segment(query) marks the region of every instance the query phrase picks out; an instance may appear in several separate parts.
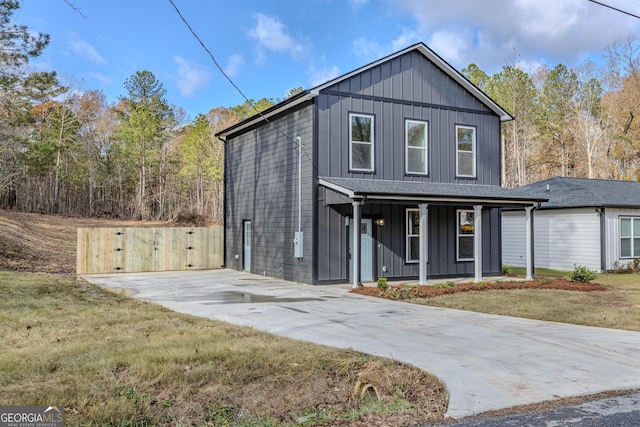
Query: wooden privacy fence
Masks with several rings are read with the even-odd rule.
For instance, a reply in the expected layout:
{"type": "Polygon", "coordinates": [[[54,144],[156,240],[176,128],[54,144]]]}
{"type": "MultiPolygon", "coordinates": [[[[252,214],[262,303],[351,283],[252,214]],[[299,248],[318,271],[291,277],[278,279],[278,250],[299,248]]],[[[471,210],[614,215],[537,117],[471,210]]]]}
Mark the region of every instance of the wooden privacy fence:
{"type": "Polygon", "coordinates": [[[135,228],[79,228],[77,232],[77,259],[76,270],[77,274],[190,270],[220,268],[223,263],[223,227],[177,227],[173,228],[163,227],[135,228]]]}

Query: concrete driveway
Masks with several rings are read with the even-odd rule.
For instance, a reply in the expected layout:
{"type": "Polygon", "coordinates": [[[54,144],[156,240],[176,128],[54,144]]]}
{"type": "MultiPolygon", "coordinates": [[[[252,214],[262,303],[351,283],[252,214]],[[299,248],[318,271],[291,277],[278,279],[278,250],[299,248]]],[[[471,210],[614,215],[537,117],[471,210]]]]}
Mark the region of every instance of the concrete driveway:
{"type": "Polygon", "coordinates": [[[605,391],[640,388],[640,333],[538,321],[408,304],[349,294],[347,286],[315,286],[303,285],[231,270],[200,271],[101,275],[84,275],[85,280],[106,288],[132,290],[135,298],[160,304],[175,311],[252,327],[279,335],[336,347],[352,349],[409,363],[435,375],[444,382],[450,394],[448,416],[458,418],[498,409],[567,397],[591,394],[605,391]]]}

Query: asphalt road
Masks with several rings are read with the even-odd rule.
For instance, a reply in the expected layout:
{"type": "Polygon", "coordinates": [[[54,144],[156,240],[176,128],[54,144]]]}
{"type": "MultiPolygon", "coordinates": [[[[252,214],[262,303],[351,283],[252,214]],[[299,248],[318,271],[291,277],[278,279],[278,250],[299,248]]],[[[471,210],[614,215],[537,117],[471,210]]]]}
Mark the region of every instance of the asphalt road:
{"type": "Polygon", "coordinates": [[[636,427],[640,425],[640,390],[629,394],[597,399],[572,405],[563,406],[548,410],[542,410],[523,413],[489,417],[477,416],[454,422],[448,422],[437,424],[426,424],[420,427],[434,427],[438,426],[455,427],[561,427],[569,426],[574,427],[636,427]]]}

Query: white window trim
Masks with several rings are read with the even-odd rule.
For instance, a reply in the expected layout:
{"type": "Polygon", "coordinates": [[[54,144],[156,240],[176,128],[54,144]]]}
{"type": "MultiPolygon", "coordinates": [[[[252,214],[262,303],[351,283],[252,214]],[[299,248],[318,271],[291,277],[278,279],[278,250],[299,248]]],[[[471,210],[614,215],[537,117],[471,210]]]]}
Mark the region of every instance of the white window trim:
{"type": "MultiPolygon", "coordinates": [[[[429,171],[429,154],[428,147],[429,139],[428,135],[429,129],[428,121],[424,121],[412,119],[405,119],[405,173],[413,175],[428,175],[429,171]],[[425,138],[423,150],[425,154],[425,160],[424,171],[416,172],[418,171],[409,171],[409,153],[410,149],[409,142],[409,124],[414,124],[412,123],[425,125],[425,138]]],[[[411,149],[417,150],[421,147],[411,147],[411,149]]]]}
{"type": "MultiPolygon", "coordinates": [[[[419,234],[410,234],[410,215],[412,212],[416,212],[419,214],[419,208],[406,208],[405,219],[405,236],[406,240],[405,245],[405,263],[410,264],[414,264],[419,263],[420,259],[409,259],[410,252],[410,244],[411,238],[417,237],[419,241],[419,234]]],[[[419,221],[418,224],[419,227],[419,221]]]]}
{"type": "Polygon", "coordinates": [[[349,170],[352,171],[373,172],[375,163],[374,162],[375,158],[374,154],[375,150],[375,117],[374,115],[359,113],[349,113],[348,125],[349,139],[349,170]],[[366,117],[371,119],[371,141],[370,143],[358,141],[355,141],[355,143],[360,144],[371,144],[371,151],[370,160],[371,168],[367,169],[361,168],[353,168],[353,144],[354,142],[352,138],[352,117],[366,117]]]}
{"type": "Polygon", "coordinates": [[[471,178],[477,178],[477,167],[476,163],[477,157],[476,155],[477,151],[477,129],[475,126],[463,125],[455,125],[455,133],[454,138],[455,138],[456,160],[455,158],[456,166],[456,177],[471,178]],[[469,153],[469,151],[464,151],[458,150],[458,129],[473,129],[473,139],[472,143],[473,149],[471,152],[473,155],[473,174],[468,175],[459,173],[459,152],[469,153]]]}
{"type": "MultiPolygon", "coordinates": [[[[618,239],[618,246],[620,257],[620,259],[629,259],[640,258],[640,254],[634,254],[634,240],[637,237],[634,237],[634,220],[640,219],[640,217],[628,216],[620,216],[619,219],[618,230],[619,228],[618,239]],[[622,246],[621,242],[623,237],[621,233],[621,223],[623,219],[629,219],[630,221],[631,228],[630,230],[631,234],[629,238],[631,240],[630,244],[631,256],[622,256],[622,246]]],[[[640,239],[639,236],[637,239],[640,239]]]]}
{"type": "Polygon", "coordinates": [[[460,234],[460,213],[466,212],[471,213],[475,215],[474,210],[468,209],[457,209],[456,212],[456,261],[474,261],[475,257],[467,258],[461,258],[459,250],[460,250],[460,237],[471,237],[475,239],[475,233],[476,231],[474,227],[474,234],[460,234]]]}

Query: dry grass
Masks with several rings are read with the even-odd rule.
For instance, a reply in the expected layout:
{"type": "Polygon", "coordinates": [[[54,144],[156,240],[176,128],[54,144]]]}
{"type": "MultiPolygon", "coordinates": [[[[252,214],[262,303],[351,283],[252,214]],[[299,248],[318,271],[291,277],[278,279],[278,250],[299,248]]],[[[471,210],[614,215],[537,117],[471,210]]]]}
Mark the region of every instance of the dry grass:
{"type": "Polygon", "coordinates": [[[410,425],[442,418],[447,406],[446,392],[438,381],[418,369],[355,352],[329,348],[272,336],[255,330],[174,313],[160,307],[107,292],[82,282],[76,282],[64,276],[0,271],[0,313],[2,350],[0,357],[0,402],[6,405],[65,405],[67,425],[225,425],[234,426],[265,425],[410,425]],[[382,399],[360,400],[358,394],[369,383],[382,399]]]}

